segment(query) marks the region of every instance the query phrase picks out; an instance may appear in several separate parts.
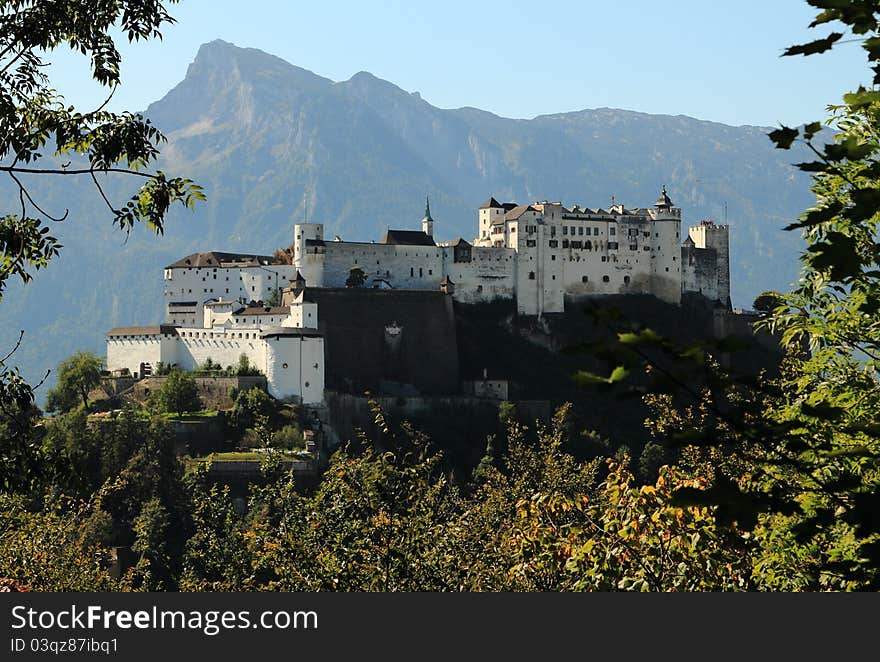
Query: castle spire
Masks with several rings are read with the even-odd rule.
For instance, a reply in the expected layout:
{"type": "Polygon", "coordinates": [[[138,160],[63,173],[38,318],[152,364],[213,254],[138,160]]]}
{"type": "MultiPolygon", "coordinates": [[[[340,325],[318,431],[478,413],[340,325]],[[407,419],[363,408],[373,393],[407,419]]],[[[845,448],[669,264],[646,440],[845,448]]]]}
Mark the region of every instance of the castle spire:
{"type": "Polygon", "coordinates": [[[426,193],[426,203],[425,214],[422,220],[422,229],[424,233],[430,237],[434,236],[433,235],[433,224],[434,222],[431,216],[428,196],[426,193]]]}

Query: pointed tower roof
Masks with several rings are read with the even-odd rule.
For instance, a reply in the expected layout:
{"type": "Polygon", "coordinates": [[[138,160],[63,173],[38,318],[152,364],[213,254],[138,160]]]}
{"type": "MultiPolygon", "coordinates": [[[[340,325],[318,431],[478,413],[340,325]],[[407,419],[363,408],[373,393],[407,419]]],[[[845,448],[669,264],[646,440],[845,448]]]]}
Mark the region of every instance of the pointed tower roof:
{"type": "Polygon", "coordinates": [[[433,221],[430,211],[429,200],[428,195],[426,195],[426,204],[425,215],[423,219],[424,220],[433,221]]]}
{"type": "Polygon", "coordinates": [[[490,199],[488,200],[479,207],[481,209],[498,208],[502,208],[502,206],[494,197],[490,197],[490,199]]]}
{"type": "Polygon", "coordinates": [[[668,196],[666,190],[665,185],[663,185],[660,196],[654,205],[659,208],[671,208],[673,204],[671,200],[668,196]]]}

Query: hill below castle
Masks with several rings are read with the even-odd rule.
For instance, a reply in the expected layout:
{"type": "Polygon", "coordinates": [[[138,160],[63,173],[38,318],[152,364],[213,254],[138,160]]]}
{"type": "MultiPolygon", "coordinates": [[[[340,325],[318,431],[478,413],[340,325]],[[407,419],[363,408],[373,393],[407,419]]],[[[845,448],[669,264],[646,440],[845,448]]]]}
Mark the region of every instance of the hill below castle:
{"type": "MultiPolygon", "coordinates": [[[[70,219],[53,228],[64,245],[63,254],[28,286],[11,285],[1,305],[5,342],[26,330],[25,344],[14,358],[33,382],[64,357],[83,347],[103,354],[104,332],[117,324],[153,323],[162,316],[162,267],[198,249],[267,252],[291,242],[293,221],[307,218],[324,222],[326,236],[357,240],[378,239],[388,226],[416,228],[426,192],[430,195],[437,239],[474,236],[477,206],[488,197],[523,202],[546,198],[595,207],[609,205],[611,196],[630,206],[649,205],[663,183],[689,225],[709,216],[721,221],[725,203],[731,230],[731,287],[734,306],[747,306],[762,289],[784,289],[796,277],[799,237],[779,230],[811,203],[807,178],[788,164],[803,159],[796,153],[775,151],[763,127],[731,127],[682,116],[660,116],[602,108],[515,121],[472,108],[437,109],[419,97],[362,71],[343,83],[331,81],[260,51],[217,41],[202,46],[183,81],[145,112],[169,136],[160,168],[192,177],[204,186],[210,201],[192,213],[174,210],[161,240],[138,228],[127,240],[110,226],[109,212],[87,183],[62,179],[31,184],[48,210],[70,209],[70,219]]],[[[127,197],[132,182],[111,182],[109,188],[120,201],[127,197]]],[[[15,204],[9,188],[0,191],[6,209],[15,204]]],[[[499,90],[498,94],[531,94],[540,90],[499,90]]]]}

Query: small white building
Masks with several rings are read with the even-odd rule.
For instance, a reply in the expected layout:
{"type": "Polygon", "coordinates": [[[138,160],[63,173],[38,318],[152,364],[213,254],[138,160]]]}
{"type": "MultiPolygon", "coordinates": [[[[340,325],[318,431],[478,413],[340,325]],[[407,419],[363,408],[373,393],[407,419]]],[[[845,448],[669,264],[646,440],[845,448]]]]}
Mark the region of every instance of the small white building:
{"type": "Polygon", "coordinates": [[[125,369],[138,378],[156,373],[159,364],[176,367],[182,370],[193,370],[210,359],[221,366],[236,366],[242,354],[246,355],[251,365],[266,375],[269,392],[276,398],[293,398],[306,404],[321,403],[324,396],[324,339],[318,328],[317,305],[303,300],[304,282],[295,278],[290,306],[245,306],[239,302],[220,299],[200,302],[201,318],[196,323],[114,328],[107,335],[107,369],[113,371],[125,369]]]}

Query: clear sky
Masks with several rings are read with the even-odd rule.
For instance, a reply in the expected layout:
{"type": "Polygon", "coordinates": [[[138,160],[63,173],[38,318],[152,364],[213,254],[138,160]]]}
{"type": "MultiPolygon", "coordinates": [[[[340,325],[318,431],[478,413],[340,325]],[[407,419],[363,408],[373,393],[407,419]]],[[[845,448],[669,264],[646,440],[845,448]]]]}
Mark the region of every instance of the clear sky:
{"type": "MultiPolygon", "coordinates": [[[[443,108],[473,106],[515,119],[588,108],[615,107],[652,113],[679,114],[736,125],[797,124],[823,117],[826,104],[838,102],[843,92],[871,81],[863,52],[857,43],[844,44],[828,54],[780,58],[784,47],[826,35],[827,29],[806,29],[815,12],[804,0],[623,0],[612,1],[496,0],[387,0],[382,2],[241,0],[184,0],[170,9],[179,22],[164,29],[164,41],[123,46],[123,82],[110,107],[115,110],[142,110],[180,82],[201,44],[218,38],[243,46],[259,48],[335,81],[346,80],[359,71],[368,71],[443,108]]],[[[51,54],[53,84],[71,103],[97,106],[106,94],[87,79],[87,63],[80,55],[51,54]]]]}

